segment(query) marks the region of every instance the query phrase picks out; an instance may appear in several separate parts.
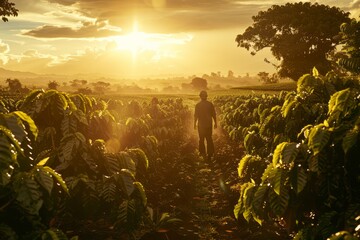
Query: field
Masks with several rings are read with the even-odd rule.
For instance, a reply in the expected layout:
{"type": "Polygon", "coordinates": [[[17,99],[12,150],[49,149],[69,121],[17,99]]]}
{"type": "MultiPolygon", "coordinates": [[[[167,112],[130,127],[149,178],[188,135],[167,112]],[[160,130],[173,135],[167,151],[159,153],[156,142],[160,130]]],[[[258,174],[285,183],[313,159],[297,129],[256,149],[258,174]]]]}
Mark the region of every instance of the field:
{"type": "Polygon", "coordinates": [[[359,197],[359,98],[360,90],[358,80],[347,80],[308,75],[311,80],[293,84],[266,85],[247,89],[242,88],[209,92],[209,99],[215,104],[219,126],[213,133],[216,152],[212,159],[203,158],[198,151],[198,137],[193,125],[194,106],[199,100],[198,93],[171,95],[118,95],[90,96],[60,92],[55,90],[35,90],[19,99],[1,98],[0,156],[1,172],[0,191],[1,217],[0,233],[7,239],[182,239],[257,239],[338,239],[332,235],[339,231],[342,236],[356,237],[360,212],[359,197]]]}

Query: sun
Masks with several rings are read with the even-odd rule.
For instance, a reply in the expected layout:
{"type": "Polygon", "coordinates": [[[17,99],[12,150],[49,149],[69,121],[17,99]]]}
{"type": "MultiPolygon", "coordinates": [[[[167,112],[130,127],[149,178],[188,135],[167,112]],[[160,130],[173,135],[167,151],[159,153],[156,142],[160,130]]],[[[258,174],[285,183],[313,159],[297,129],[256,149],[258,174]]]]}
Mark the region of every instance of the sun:
{"type": "Polygon", "coordinates": [[[117,37],[116,39],[117,47],[118,50],[129,50],[132,56],[134,62],[135,61],[137,57],[141,52],[149,50],[154,51],[158,50],[159,45],[155,43],[151,37],[151,35],[144,32],[140,32],[138,29],[138,23],[134,20],[132,32],[129,33],[125,35],[117,37]]]}

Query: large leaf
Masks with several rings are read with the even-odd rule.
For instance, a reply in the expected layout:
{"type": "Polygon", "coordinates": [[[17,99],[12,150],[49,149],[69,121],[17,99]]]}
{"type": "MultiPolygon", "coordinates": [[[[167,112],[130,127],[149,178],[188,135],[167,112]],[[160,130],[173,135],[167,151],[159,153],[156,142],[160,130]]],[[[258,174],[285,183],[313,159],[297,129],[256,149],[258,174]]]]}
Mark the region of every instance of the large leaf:
{"type": "Polygon", "coordinates": [[[275,174],[273,179],[272,180],[274,192],[278,195],[280,195],[284,188],[284,184],[286,176],[286,170],[281,168],[276,168],[275,170],[275,174]]]}
{"type": "Polygon", "coordinates": [[[299,150],[300,144],[296,143],[292,143],[284,142],[279,144],[278,144],[274,152],[273,158],[272,162],[273,162],[274,167],[280,166],[281,167],[287,167],[290,163],[294,162],[299,152],[299,150]]]}
{"type": "Polygon", "coordinates": [[[358,105],[355,101],[356,99],[351,92],[350,88],[348,88],[335,93],[331,97],[328,106],[328,114],[330,115],[328,120],[331,125],[332,123],[332,125],[341,123],[341,118],[347,114],[351,109],[356,107],[358,105]]]}
{"type": "Polygon", "coordinates": [[[42,167],[42,170],[46,172],[48,174],[52,175],[52,177],[54,177],[58,184],[68,195],[69,193],[69,191],[67,186],[61,175],[51,168],[47,166],[43,166],[45,167],[42,167]]]}
{"type": "Polygon", "coordinates": [[[260,185],[257,189],[254,195],[252,204],[253,208],[253,215],[255,220],[261,225],[263,221],[263,218],[259,216],[261,216],[264,210],[264,206],[266,203],[266,198],[270,187],[266,185],[260,185]]]}
{"type": "Polygon", "coordinates": [[[81,133],[77,132],[76,133],[67,135],[62,138],[59,151],[59,157],[61,164],[62,165],[57,166],[56,170],[62,170],[67,168],[75,157],[80,153],[81,153],[82,148],[86,145],[86,139],[81,133]]]}
{"type": "Polygon", "coordinates": [[[331,134],[331,132],[321,124],[314,127],[310,130],[308,141],[308,145],[310,150],[312,150],[314,155],[316,155],[321,151],[322,151],[324,147],[328,144],[331,134]]]}
{"type": "Polygon", "coordinates": [[[277,194],[273,191],[269,191],[269,200],[270,206],[272,210],[276,215],[280,216],[284,214],[288,206],[290,196],[289,195],[288,189],[284,188],[282,188],[280,195],[277,194]]]}
{"type": "Polygon", "coordinates": [[[314,155],[316,156],[311,156],[308,160],[309,170],[313,172],[318,172],[319,170],[319,155],[314,155]]]}
{"type": "Polygon", "coordinates": [[[117,155],[119,163],[121,169],[126,169],[130,171],[133,175],[136,173],[136,167],[135,163],[128,153],[124,151],[121,152],[117,154],[117,155]]]}
{"type": "Polygon", "coordinates": [[[105,178],[101,187],[100,197],[106,201],[104,202],[111,203],[112,203],[117,199],[118,195],[118,190],[115,181],[112,179],[114,178],[105,178]]]}
{"type": "Polygon", "coordinates": [[[50,195],[53,188],[54,182],[52,175],[42,166],[36,166],[34,169],[34,174],[35,178],[37,181],[48,193],[50,195]]]}
{"type": "Polygon", "coordinates": [[[239,177],[243,177],[244,171],[245,170],[247,166],[249,161],[250,161],[253,156],[248,154],[244,156],[240,161],[238,167],[238,175],[239,177]]]}
{"type": "Polygon", "coordinates": [[[238,202],[235,206],[233,211],[234,213],[235,218],[238,219],[241,213],[242,215],[246,209],[245,204],[245,197],[246,199],[245,193],[247,189],[252,188],[256,185],[255,184],[251,182],[248,182],[241,185],[240,194],[238,201],[238,202]]]}
{"type": "Polygon", "coordinates": [[[63,111],[67,109],[69,105],[68,102],[67,98],[64,95],[64,94],[56,90],[47,90],[43,95],[43,100],[47,100],[47,105],[44,106],[42,108],[44,111],[48,104],[52,103],[51,104],[50,106],[54,109],[53,110],[58,112],[58,114],[62,115],[63,111]]]}
{"type": "Polygon", "coordinates": [[[119,222],[120,227],[127,231],[131,232],[132,231],[136,228],[136,203],[134,199],[130,199],[132,200],[126,200],[121,204],[119,208],[119,212],[117,218],[118,224],[119,222]]]}
{"type": "Polygon", "coordinates": [[[0,134],[2,134],[8,138],[8,142],[9,146],[10,144],[14,146],[13,148],[17,151],[17,153],[23,154],[23,151],[21,147],[20,146],[20,142],[19,142],[11,131],[5,127],[1,125],[0,126],[0,134]]]}
{"type": "Polygon", "coordinates": [[[263,184],[264,183],[269,183],[270,185],[270,182],[268,181],[270,181],[274,178],[276,171],[276,169],[273,164],[268,164],[268,165],[264,171],[261,178],[263,184]]]}
{"type": "Polygon", "coordinates": [[[286,100],[283,105],[282,107],[282,111],[281,112],[283,117],[286,118],[288,117],[289,113],[290,113],[296,108],[298,104],[301,104],[297,101],[295,100],[286,100]]]}
{"type": "Polygon", "coordinates": [[[70,134],[75,133],[77,130],[77,122],[73,115],[74,114],[68,113],[70,114],[66,114],[62,120],[61,125],[61,129],[62,133],[64,136],[70,134]]]}
{"type": "Polygon", "coordinates": [[[11,145],[6,137],[2,136],[1,135],[1,129],[0,131],[0,186],[4,186],[9,183],[13,173],[16,165],[18,165],[17,158],[17,154],[16,150],[13,145],[11,145]]]}
{"type": "Polygon", "coordinates": [[[305,170],[301,167],[297,166],[297,167],[293,169],[291,179],[292,177],[292,181],[291,183],[292,187],[298,195],[302,190],[303,190],[307,183],[307,174],[305,170]]]}
{"type": "Polygon", "coordinates": [[[121,169],[120,167],[120,163],[119,163],[117,155],[113,154],[107,154],[105,159],[106,163],[105,167],[106,167],[107,170],[109,175],[112,175],[116,173],[119,173],[121,169]]]}
{"type": "Polygon", "coordinates": [[[321,85],[321,80],[317,77],[313,76],[309,74],[306,74],[299,78],[299,79],[297,82],[297,93],[302,95],[310,92],[314,90],[317,86],[321,85]]]}
{"type": "Polygon", "coordinates": [[[147,205],[147,197],[145,192],[145,188],[143,186],[140,182],[135,182],[133,183],[135,187],[139,193],[141,199],[144,207],[147,205]]]}
{"type": "Polygon", "coordinates": [[[80,143],[76,137],[72,134],[65,136],[61,141],[59,152],[61,162],[70,162],[75,156],[77,151],[80,144],[80,143]]]}
{"type": "Polygon", "coordinates": [[[23,121],[23,123],[27,124],[35,139],[37,138],[38,134],[38,129],[33,120],[30,116],[25,113],[21,111],[15,111],[11,113],[11,114],[15,115],[23,121]]]}
{"type": "Polygon", "coordinates": [[[147,157],[143,150],[139,148],[131,148],[133,149],[128,149],[127,151],[131,158],[135,161],[137,167],[139,165],[146,169],[148,169],[149,165],[149,162],[147,157]]]}
{"type": "Polygon", "coordinates": [[[120,173],[120,183],[123,191],[128,198],[131,196],[135,189],[134,183],[135,181],[134,174],[133,176],[132,172],[126,169],[122,169],[120,173]]]}
{"type": "Polygon", "coordinates": [[[18,204],[30,214],[38,215],[39,211],[43,204],[42,194],[36,181],[28,174],[24,173],[19,173],[21,174],[17,174],[14,180],[13,184],[13,188],[16,194],[15,197],[18,204]]]}
{"type": "Polygon", "coordinates": [[[348,131],[343,139],[342,143],[342,147],[345,153],[347,153],[351,148],[357,144],[357,140],[359,136],[359,132],[360,132],[358,128],[355,128],[350,131],[348,131]]]}
{"type": "Polygon", "coordinates": [[[243,195],[244,209],[245,209],[243,213],[243,217],[249,222],[251,218],[252,214],[252,203],[254,195],[257,189],[258,188],[254,185],[248,185],[248,186],[245,190],[243,195]]]}
{"type": "Polygon", "coordinates": [[[38,101],[44,92],[45,91],[41,89],[39,90],[34,90],[27,95],[24,99],[22,103],[19,108],[21,110],[25,112],[32,117],[33,117],[36,112],[38,112],[37,109],[39,108],[39,104],[41,107],[41,103],[42,102],[38,101]]]}

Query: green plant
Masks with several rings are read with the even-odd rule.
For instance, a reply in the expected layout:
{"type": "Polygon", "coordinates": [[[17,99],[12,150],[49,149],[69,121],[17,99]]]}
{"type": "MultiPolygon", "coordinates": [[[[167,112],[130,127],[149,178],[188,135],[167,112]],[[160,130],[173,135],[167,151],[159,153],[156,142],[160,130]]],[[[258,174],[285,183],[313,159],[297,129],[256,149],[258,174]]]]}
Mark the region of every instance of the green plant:
{"type": "MultiPolygon", "coordinates": [[[[62,191],[68,194],[68,188],[60,175],[47,165],[48,158],[42,159],[33,155],[31,144],[38,137],[38,130],[33,120],[23,112],[18,111],[6,114],[0,114],[0,173],[1,178],[0,183],[0,218],[3,219],[0,228],[1,235],[9,239],[36,239],[46,232],[50,231],[50,219],[52,218],[54,209],[58,203],[62,191]]],[[[57,239],[56,236],[62,236],[62,239],[67,239],[65,235],[60,230],[56,230],[51,239],[57,239]]]]}
{"type": "MultiPolygon", "coordinates": [[[[249,222],[252,218],[260,224],[264,221],[282,221],[289,232],[298,231],[297,239],[320,239],[328,237],[333,233],[350,223],[350,213],[355,214],[360,212],[359,203],[360,193],[357,187],[359,167],[358,161],[360,154],[358,148],[359,140],[359,100],[360,88],[357,80],[340,79],[331,73],[324,77],[319,75],[315,71],[313,76],[305,75],[298,82],[297,93],[288,95],[281,109],[281,116],[286,124],[290,124],[291,128],[285,126],[284,133],[287,140],[278,144],[271,154],[271,163],[264,159],[267,165],[263,172],[260,168],[261,178],[248,179],[248,182],[241,185],[239,201],[234,210],[234,214],[238,219],[241,215],[249,222]],[[328,102],[325,106],[324,101],[328,102]]],[[[240,161],[239,171],[241,177],[251,166],[251,157],[247,156],[240,161]]],[[[268,131],[260,131],[264,134],[268,131]]]]}

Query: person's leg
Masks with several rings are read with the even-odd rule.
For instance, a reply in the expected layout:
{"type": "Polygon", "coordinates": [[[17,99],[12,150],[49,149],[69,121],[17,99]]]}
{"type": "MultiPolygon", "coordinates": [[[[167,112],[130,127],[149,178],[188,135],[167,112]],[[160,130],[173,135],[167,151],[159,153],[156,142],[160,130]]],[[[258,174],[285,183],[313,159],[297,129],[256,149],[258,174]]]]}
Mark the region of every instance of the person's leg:
{"type": "Polygon", "coordinates": [[[210,160],[211,156],[212,158],[214,154],[214,145],[212,137],[212,129],[209,129],[206,134],[205,136],[207,144],[207,155],[210,160]]]}
{"type": "Polygon", "coordinates": [[[206,156],[205,143],[204,144],[205,138],[204,130],[203,132],[199,127],[199,152],[201,156],[206,156]]]}

